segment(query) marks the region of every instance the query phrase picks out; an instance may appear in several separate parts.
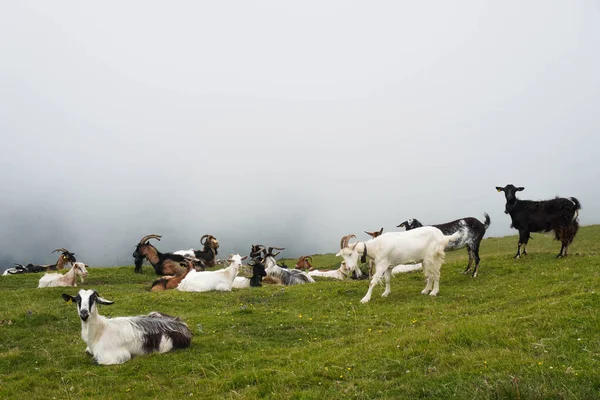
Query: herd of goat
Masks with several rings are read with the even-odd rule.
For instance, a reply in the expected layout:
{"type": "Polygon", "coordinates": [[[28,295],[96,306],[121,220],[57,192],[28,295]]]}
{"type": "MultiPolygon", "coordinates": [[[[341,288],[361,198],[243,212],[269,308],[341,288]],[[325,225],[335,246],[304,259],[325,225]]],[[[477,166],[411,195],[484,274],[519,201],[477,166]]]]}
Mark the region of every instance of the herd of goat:
{"type": "MultiPolygon", "coordinates": [[[[360,302],[365,303],[370,300],[374,287],[383,279],[386,287],[381,297],[389,296],[391,276],[397,273],[422,269],[427,282],[421,293],[436,296],[439,292],[440,269],[445,257],[445,251],[466,248],[470,259],[464,273],[470,272],[476,278],[480,265],[479,246],[491,222],[486,212],[484,223],[473,217],[459,219],[443,224],[424,226],[416,219],[408,219],[397,226],[406,228],[401,232],[365,231],[371,238],[365,241],[349,242],[357,236],[352,234],[342,237],[337,255],[343,259],[338,270],[316,270],[309,255],[300,257],[293,268],[278,264],[275,258],[283,248],[252,245],[249,256],[229,255],[226,268],[207,270],[218,265],[219,242],[213,235],[205,235],[199,240],[203,248],[161,253],[149,240],[161,240],[161,235],[152,234],[143,237],[136,246],[133,256],[136,272],[140,273],[145,260],[149,262],[160,277],[151,284],[150,291],[162,291],[172,289],[189,292],[226,291],[260,286],[264,283],[291,285],[314,283],[314,277],[325,277],[342,280],[350,278],[361,279],[365,276],[359,266],[368,262],[370,283],[367,292],[360,302]],[[246,258],[253,272],[251,277],[237,276],[246,258]]],[[[86,351],[100,364],[115,364],[125,362],[132,356],[156,351],[163,352],[190,346],[191,332],[185,323],[175,317],[156,312],[144,316],[105,318],[97,313],[97,304],[113,304],[93,290],[80,290],[77,296],[63,295],[65,302],[76,302],[82,325],[82,337],[87,346],[86,351]]],[[[553,232],[555,237],[562,245],[557,258],[567,256],[569,247],[579,229],[578,218],[581,203],[574,197],[535,201],[517,199],[516,193],[525,189],[510,185],[495,188],[500,192],[504,192],[506,200],[505,213],[510,215],[513,227],[519,231],[519,239],[515,259],[527,254],[526,248],[532,232],[553,232]]],[[[38,287],[76,286],[77,275],[83,281],[88,275],[89,266],[76,260],[75,254],[62,247],[52,252],[61,252],[57,263],[50,265],[19,265],[6,271],[5,275],[54,270],[59,271],[71,265],[67,273],[47,273],[40,278],[38,287]]]]}

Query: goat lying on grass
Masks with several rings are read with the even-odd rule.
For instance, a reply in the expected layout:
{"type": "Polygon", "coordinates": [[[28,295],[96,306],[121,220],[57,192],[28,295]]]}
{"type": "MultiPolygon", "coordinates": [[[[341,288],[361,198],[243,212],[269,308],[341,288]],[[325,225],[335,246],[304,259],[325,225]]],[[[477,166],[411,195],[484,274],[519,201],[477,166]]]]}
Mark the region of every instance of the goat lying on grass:
{"type": "Polygon", "coordinates": [[[342,262],[340,266],[337,270],[313,270],[308,272],[308,275],[312,277],[318,277],[331,278],[340,280],[344,280],[350,276],[351,272],[346,266],[345,262],[342,262]]]}
{"type": "Polygon", "coordinates": [[[284,250],[284,248],[269,247],[268,251],[265,251],[264,260],[265,269],[268,276],[273,283],[285,285],[292,285],[308,283],[315,283],[314,279],[305,272],[295,269],[285,269],[277,265],[275,258],[280,252],[273,253],[273,249],[284,250]]]}
{"type": "Polygon", "coordinates": [[[264,265],[259,259],[254,259],[250,261],[249,265],[251,265],[253,269],[253,274],[251,278],[242,277],[238,276],[234,278],[233,287],[234,288],[262,287],[262,278],[268,275],[267,274],[264,265]]]}
{"type": "Polygon", "coordinates": [[[512,222],[511,226],[519,231],[519,239],[517,252],[514,258],[519,258],[521,254],[521,246],[523,246],[523,255],[527,255],[526,247],[530,238],[530,232],[554,232],[555,239],[562,242],[561,250],[555,258],[560,258],[568,255],[568,247],[573,241],[579,229],[578,217],[581,206],[578,200],[574,197],[566,198],[558,198],[542,201],[519,200],[516,196],[516,192],[524,190],[524,187],[518,187],[511,184],[502,187],[496,187],[498,192],[504,191],[506,200],[505,213],[510,215],[512,222]]]}
{"type": "Polygon", "coordinates": [[[154,281],[151,286],[151,291],[161,291],[173,289],[177,288],[183,279],[188,275],[190,271],[193,271],[199,260],[193,257],[186,256],[186,261],[180,264],[186,268],[184,273],[180,275],[176,276],[164,276],[154,281]]]}
{"type": "Polygon", "coordinates": [[[200,243],[204,246],[202,250],[196,250],[192,249],[186,250],[180,250],[173,253],[173,254],[180,255],[197,258],[196,267],[202,271],[203,271],[208,267],[212,267],[216,265],[216,257],[218,254],[219,242],[214,236],[206,234],[200,238],[200,243]]]}
{"type": "Polygon", "coordinates": [[[55,249],[52,253],[61,252],[57,261],[55,264],[43,265],[37,265],[30,263],[25,266],[21,264],[15,263],[16,267],[8,269],[4,271],[3,276],[20,274],[27,273],[34,273],[45,272],[49,270],[60,270],[71,265],[76,262],[75,254],[64,248],[55,249]]]}
{"type": "Polygon", "coordinates": [[[194,270],[190,271],[177,287],[177,290],[189,292],[222,291],[232,291],[233,282],[238,273],[239,269],[242,265],[242,261],[246,259],[248,256],[241,257],[238,253],[235,255],[230,255],[228,261],[231,264],[226,268],[215,271],[203,271],[199,272],[194,270]]]}
{"type": "Polygon", "coordinates": [[[87,265],[81,262],[75,262],[71,268],[68,272],[64,274],[56,273],[47,273],[42,276],[39,281],[38,288],[53,287],[65,287],[70,286],[75,287],[77,286],[76,281],[77,276],[79,276],[82,283],[87,276],[88,276],[87,265]]]}
{"type": "Polygon", "coordinates": [[[295,268],[299,270],[305,270],[309,271],[314,269],[311,263],[313,261],[311,256],[300,256],[295,265],[295,268]]]}
{"type": "Polygon", "coordinates": [[[450,240],[457,240],[460,236],[460,231],[450,236],[446,236],[436,227],[422,227],[410,231],[385,233],[378,237],[364,242],[358,241],[350,245],[347,241],[356,235],[348,235],[343,237],[340,244],[341,250],[336,255],[343,257],[349,269],[354,269],[358,267],[358,258],[360,253],[362,262],[371,257],[375,262],[376,271],[372,278],[366,295],[361,299],[361,303],[365,303],[370,300],[373,289],[380,279],[385,276],[386,287],[382,297],[387,297],[391,292],[390,284],[392,267],[399,264],[412,264],[420,262],[423,264],[423,270],[427,278],[427,284],[421,293],[436,296],[439,292],[439,286],[440,268],[445,256],[444,249],[450,240]]]}
{"type": "Polygon", "coordinates": [[[145,315],[129,317],[106,318],[98,313],[97,304],[108,305],[115,303],[99,296],[98,292],[94,290],[80,290],[77,296],[62,294],[63,299],[68,303],[73,302],[77,304],[82,329],[81,336],[87,346],[86,353],[90,354],[98,364],[104,365],[121,364],[127,361],[133,356],[146,354],[154,352],[164,353],[176,349],[190,347],[192,334],[187,325],[178,318],[156,312],[145,315]]]}
{"type": "MultiPolygon", "coordinates": [[[[455,220],[447,223],[431,225],[441,230],[444,235],[450,235],[456,232],[462,233],[458,239],[450,242],[444,251],[450,251],[466,247],[468,252],[469,259],[468,264],[464,272],[466,274],[471,268],[474,260],[475,266],[472,273],[472,277],[476,277],[480,263],[479,250],[481,242],[491,222],[489,215],[484,212],[485,220],[484,224],[477,219],[472,217],[467,217],[455,220]]],[[[406,231],[416,228],[424,226],[416,219],[409,219],[396,227],[405,227],[406,231]]]]}

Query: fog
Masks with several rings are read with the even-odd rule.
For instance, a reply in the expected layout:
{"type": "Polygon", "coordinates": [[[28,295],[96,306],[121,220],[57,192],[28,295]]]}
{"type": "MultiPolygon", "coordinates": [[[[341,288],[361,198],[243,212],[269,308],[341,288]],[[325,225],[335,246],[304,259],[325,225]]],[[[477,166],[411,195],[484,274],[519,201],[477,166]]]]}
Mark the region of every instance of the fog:
{"type": "Polygon", "coordinates": [[[131,265],[133,246],[147,233],[164,235],[156,245],[163,252],[200,246],[199,237],[209,232],[221,241],[221,254],[248,253],[251,243],[285,247],[284,257],[336,251],[342,235],[383,228],[388,231],[411,216],[428,225],[489,212],[492,223],[486,236],[514,234],[504,210],[505,197],[493,188],[511,183],[525,188],[520,198],[543,199],[558,195],[578,197],[582,205],[581,224],[600,223],[598,150],[600,126],[600,7],[596,1],[547,1],[377,2],[309,1],[290,4],[278,1],[239,2],[166,2],[146,1],[89,3],[26,1],[0,4],[0,130],[3,153],[0,159],[0,270],[17,262],[54,263],[53,249],[64,246],[89,265],[131,265]]]}

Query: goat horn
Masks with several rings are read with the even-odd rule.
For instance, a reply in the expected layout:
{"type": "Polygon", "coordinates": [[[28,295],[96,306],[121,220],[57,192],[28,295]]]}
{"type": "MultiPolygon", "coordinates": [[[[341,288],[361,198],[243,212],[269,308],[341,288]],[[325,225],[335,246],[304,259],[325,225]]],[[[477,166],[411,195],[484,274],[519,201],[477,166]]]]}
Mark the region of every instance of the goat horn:
{"type": "Polygon", "coordinates": [[[353,234],[349,234],[351,235],[347,235],[342,238],[341,241],[340,246],[341,244],[341,249],[342,249],[348,246],[348,242],[351,238],[355,238],[357,236],[353,234]]]}
{"type": "Polygon", "coordinates": [[[207,234],[203,235],[200,239],[200,244],[204,245],[206,241],[203,241],[204,238],[209,238],[212,236],[210,235],[207,234]]]}
{"type": "Polygon", "coordinates": [[[313,261],[312,258],[312,256],[306,256],[306,259],[310,259],[311,263],[313,261]]]}
{"type": "Polygon", "coordinates": [[[272,251],[275,250],[283,250],[286,248],[270,247],[268,249],[268,253],[271,254],[272,254],[272,251]]]}
{"type": "Polygon", "coordinates": [[[52,253],[59,252],[63,252],[70,253],[67,249],[63,248],[57,248],[59,249],[54,249],[56,250],[52,251],[52,253]]]}
{"type": "Polygon", "coordinates": [[[153,234],[152,234],[144,236],[140,241],[140,244],[145,242],[150,239],[156,239],[160,241],[160,240],[162,236],[161,235],[153,234]]]}
{"type": "Polygon", "coordinates": [[[21,264],[17,263],[13,264],[19,267],[26,268],[21,264]]]}

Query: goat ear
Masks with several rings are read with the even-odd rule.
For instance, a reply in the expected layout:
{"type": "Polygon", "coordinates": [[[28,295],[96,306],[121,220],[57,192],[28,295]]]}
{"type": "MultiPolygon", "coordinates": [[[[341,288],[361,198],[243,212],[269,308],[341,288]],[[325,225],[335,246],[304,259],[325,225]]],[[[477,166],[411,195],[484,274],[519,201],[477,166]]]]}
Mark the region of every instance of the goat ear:
{"type": "Polygon", "coordinates": [[[75,297],[71,296],[67,294],[62,294],[62,298],[68,303],[77,301],[76,300],[75,297]]]}
{"type": "Polygon", "coordinates": [[[99,304],[106,305],[111,305],[115,302],[114,301],[110,301],[98,296],[96,299],[96,300],[99,304]]]}
{"type": "Polygon", "coordinates": [[[503,191],[505,189],[502,187],[496,187],[496,190],[499,192],[503,191]]]}
{"type": "Polygon", "coordinates": [[[383,232],[383,227],[382,227],[379,232],[379,234],[382,234],[383,232]]]}
{"type": "Polygon", "coordinates": [[[341,257],[342,256],[341,251],[336,254],[337,257],[341,257]]]}
{"type": "Polygon", "coordinates": [[[515,190],[518,191],[523,191],[524,189],[524,187],[519,187],[515,190]]]}

